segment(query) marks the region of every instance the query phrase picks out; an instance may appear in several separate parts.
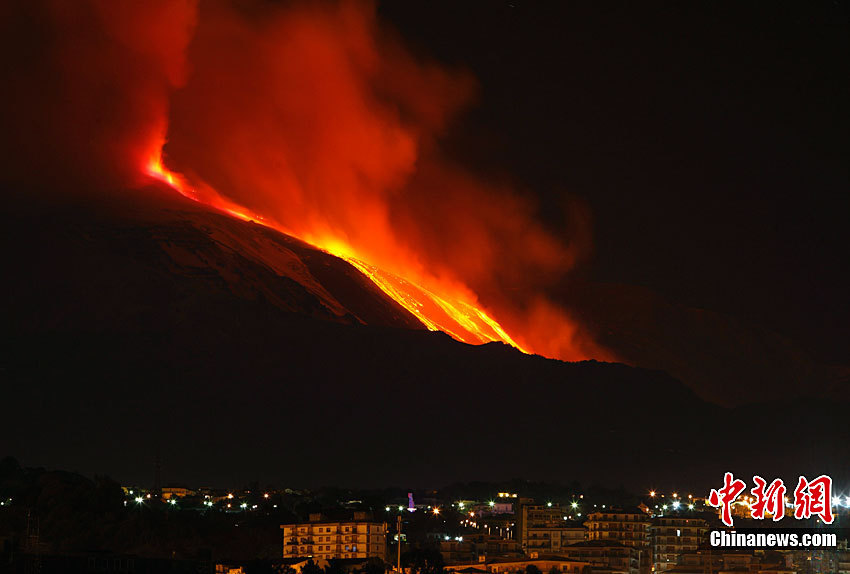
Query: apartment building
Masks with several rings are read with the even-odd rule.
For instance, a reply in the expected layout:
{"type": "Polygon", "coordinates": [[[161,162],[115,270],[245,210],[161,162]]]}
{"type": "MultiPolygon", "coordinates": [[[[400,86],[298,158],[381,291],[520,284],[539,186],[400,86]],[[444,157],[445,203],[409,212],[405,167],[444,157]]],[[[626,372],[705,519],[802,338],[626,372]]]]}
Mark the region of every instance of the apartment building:
{"type": "Polygon", "coordinates": [[[355,512],[353,520],[343,521],[332,521],[319,514],[311,514],[309,522],[305,523],[280,525],[283,532],[283,558],[312,557],[316,559],[353,558],[377,558],[386,559],[387,540],[386,542],[387,527],[385,523],[372,520],[368,513],[355,512]]]}
{"type": "Polygon", "coordinates": [[[516,532],[523,554],[559,554],[563,547],[580,542],[585,540],[585,528],[579,523],[566,519],[568,512],[558,504],[537,505],[533,504],[519,504],[516,515],[516,532]]]}
{"type": "Polygon", "coordinates": [[[585,525],[587,529],[587,536],[589,541],[602,541],[617,542],[641,550],[649,550],[650,544],[650,531],[651,521],[649,516],[644,512],[636,508],[634,509],[611,509],[594,512],[589,515],[585,525]]]}
{"type": "Polygon", "coordinates": [[[663,572],[676,565],[683,554],[696,552],[708,531],[708,526],[706,521],[702,519],[672,516],[660,516],[652,519],[650,530],[650,539],[652,551],[653,566],[654,572],[663,572]]]}
{"type": "Polygon", "coordinates": [[[606,569],[606,573],[627,574],[638,574],[649,569],[641,561],[642,556],[641,551],[631,546],[627,546],[617,542],[611,542],[599,540],[578,543],[564,548],[561,554],[569,559],[589,563],[595,569],[606,569]]]}

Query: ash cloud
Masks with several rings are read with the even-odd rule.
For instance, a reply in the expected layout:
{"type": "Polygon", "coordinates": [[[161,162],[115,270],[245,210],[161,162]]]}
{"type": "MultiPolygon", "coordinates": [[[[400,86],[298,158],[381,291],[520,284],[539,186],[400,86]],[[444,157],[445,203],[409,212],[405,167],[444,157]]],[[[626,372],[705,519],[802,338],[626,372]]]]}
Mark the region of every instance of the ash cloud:
{"type": "Polygon", "coordinates": [[[163,0],[116,2],[109,0],[36,0],[29,2],[7,2],[0,9],[3,88],[2,125],[4,145],[0,178],[8,182],[31,185],[80,183],[93,190],[139,184],[142,175],[138,167],[162,144],[167,130],[169,92],[185,80],[185,52],[196,23],[197,7],[195,0],[163,0]]]}
{"type": "Polygon", "coordinates": [[[311,242],[349,246],[363,259],[422,284],[460,291],[488,306],[523,346],[551,356],[570,359],[606,356],[545,293],[589,251],[589,219],[583,209],[571,207],[568,229],[552,232],[537,221],[535,196],[508,181],[473,173],[443,157],[439,143],[454,118],[474,101],[478,87],[470,73],[414,57],[392,30],[378,22],[373,4],[358,2],[320,3],[149,1],[42,1],[3,7],[5,74],[9,80],[2,120],[11,152],[4,154],[3,177],[12,181],[76,179],[98,189],[140,185],[150,160],[164,147],[164,163],[197,186],[209,189],[311,242]]]}

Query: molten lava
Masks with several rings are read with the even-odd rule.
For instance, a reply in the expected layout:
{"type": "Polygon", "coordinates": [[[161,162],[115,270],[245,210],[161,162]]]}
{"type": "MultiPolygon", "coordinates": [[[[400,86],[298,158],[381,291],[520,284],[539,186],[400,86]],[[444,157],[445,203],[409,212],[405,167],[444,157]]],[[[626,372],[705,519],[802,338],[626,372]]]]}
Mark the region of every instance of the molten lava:
{"type": "MultiPolygon", "coordinates": [[[[370,264],[359,257],[350,246],[337,240],[317,241],[313,238],[307,242],[324,251],[345,260],[373,282],[378,288],[412,314],[429,330],[445,332],[456,340],[470,344],[479,344],[496,341],[506,343],[524,352],[529,352],[514,341],[499,323],[475,303],[469,301],[473,298],[465,293],[449,293],[426,287],[370,264]]],[[[209,205],[241,220],[256,222],[288,235],[297,236],[287,229],[226,200],[213,191],[208,189],[201,193],[190,185],[184,177],[167,169],[163,163],[160,152],[152,157],[145,170],[148,175],[168,185],[186,198],[209,205]]]]}
{"type": "Polygon", "coordinates": [[[385,293],[418,318],[431,331],[443,331],[459,341],[474,344],[499,341],[509,344],[525,352],[505,331],[500,324],[481,309],[457,296],[440,295],[405,279],[350,256],[338,255],[347,261],[369,278],[385,293]]]}

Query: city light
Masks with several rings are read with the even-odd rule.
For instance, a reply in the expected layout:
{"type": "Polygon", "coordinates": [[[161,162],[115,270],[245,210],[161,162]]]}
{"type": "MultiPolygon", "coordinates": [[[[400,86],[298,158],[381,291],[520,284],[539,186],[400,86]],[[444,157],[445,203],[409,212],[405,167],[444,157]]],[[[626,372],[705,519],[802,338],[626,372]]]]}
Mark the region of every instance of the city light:
{"type": "Polygon", "coordinates": [[[694,508],[694,504],[689,504],[688,507],[689,510],[693,510],[694,508]]]}
{"type": "Polygon", "coordinates": [[[553,503],[552,505],[552,502],[548,502],[547,505],[548,507],[552,507],[553,503]]]}
{"type": "Polygon", "coordinates": [[[678,498],[678,494],[674,492],[673,495],[672,493],[673,498],[678,498]]]}
{"type": "Polygon", "coordinates": [[[458,508],[460,509],[464,509],[464,502],[460,501],[459,503],[458,501],[458,508]]]}
{"type": "Polygon", "coordinates": [[[388,506],[386,506],[385,509],[386,512],[389,512],[390,511],[390,507],[388,506]]]}
{"type": "Polygon", "coordinates": [[[227,496],[228,499],[233,499],[234,497],[235,496],[231,493],[228,493],[227,496]]]}
{"type": "Polygon", "coordinates": [[[263,497],[267,499],[269,498],[269,494],[268,493],[264,493],[263,497]]]}
{"type": "Polygon", "coordinates": [[[576,509],[578,507],[578,503],[574,501],[574,502],[571,503],[571,508],[576,509]]]}
{"type": "Polygon", "coordinates": [[[144,502],[144,498],[140,496],[139,496],[135,498],[135,502],[139,504],[141,504],[144,502]]]}
{"type": "Polygon", "coordinates": [[[489,501],[489,503],[488,503],[490,507],[494,507],[495,506],[495,502],[493,501],[489,501]]]}
{"type": "Polygon", "coordinates": [[[438,507],[434,507],[432,511],[434,515],[439,515],[440,513],[440,508],[438,507]]]}
{"type": "Polygon", "coordinates": [[[177,501],[173,498],[172,498],[168,501],[170,505],[175,505],[177,501]]]}
{"type": "Polygon", "coordinates": [[[398,508],[399,511],[403,511],[404,509],[405,508],[401,505],[399,505],[398,508]]]}
{"type": "Polygon", "coordinates": [[[653,497],[653,499],[656,495],[656,491],[652,490],[649,493],[650,497],[653,497]]]}
{"type": "Polygon", "coordinates": [[[680,502],[677,500],[673,502],[672,505],[674,509],[678,509],[680,506],[680,502]]]}

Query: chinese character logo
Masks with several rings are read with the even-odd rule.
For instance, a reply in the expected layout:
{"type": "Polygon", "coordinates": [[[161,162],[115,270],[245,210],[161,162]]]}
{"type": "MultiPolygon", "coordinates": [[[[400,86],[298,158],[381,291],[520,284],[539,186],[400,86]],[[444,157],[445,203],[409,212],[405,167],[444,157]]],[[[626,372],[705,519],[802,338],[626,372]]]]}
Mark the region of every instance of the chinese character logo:
{"type": "MultiPolygon", "coordinates": [[[[795,519],[808,519],[816,515],[826,524],[832,524],[834,517],[831,506],[832,498],[832,479],[826,475],[822,475],[810,481],[801,475],[794,493],[795,519]]],[[[755,499],[750,505],[750,514],[753,519],[763,520],[766,513],[772,515],[774,521],[780,521],[785,515],[785,495],[787,491],[783,481],[777,477],[769,485],[765,479],[757,475],[753,477],[756,486],[750,491],[755,499]]],[[[724,474],[724,486],[720,489],[712,489],[707,501],[710,506],[722,508],[721,517],[723,523],[729,527],[733,526],[731,506],[747,486],[742,480],[734,479],[732,473],[728,472],[724,474]]]]}
{"type": "Polygon", "coordinates": [[[811,481],[807,481],[804,476],[800,476],[794,493],[795,501],[795,519],[807,519],[814,515],[819,516],[824,523],[831,524],[834,520],[831,506],[832,496],[832,479],[824,474],[811,481]]]}
{"type": "Polygon", "coordinates": [[[755,519],[764,519],[765,512],[773,515],[773,521],[779,521],[784,517],[785,511],[785,498],[786,488],[783,481],[777,478],[769,486],[766,491],[765,488],[767,482],[761,477],[757,475],[753,477],[756,487],[750,490],[756,500],[751,506],[751,516],[755,519]]]}
{"type": "Polygon", "coordinates": [[[726,472],[724,478],[724,486],[721,490],[712,489],[708,499],[708,504],[715,507],[722,507],[722,519],[723,523],[730,527],[733,525],[731,513],[731,505],[737,498],[740,493],[745,489],[746,485],[744,482],[738,479],[733,479],[732,473],[726,472]]]}

